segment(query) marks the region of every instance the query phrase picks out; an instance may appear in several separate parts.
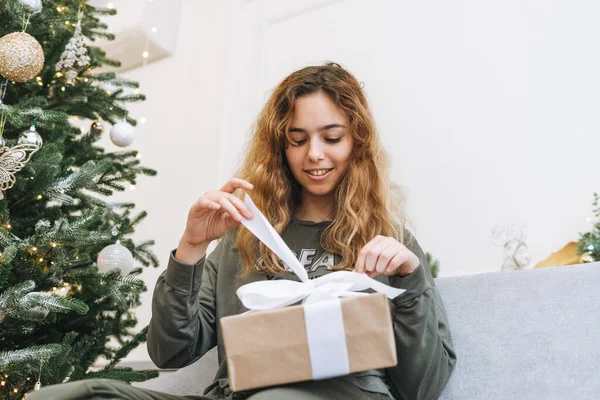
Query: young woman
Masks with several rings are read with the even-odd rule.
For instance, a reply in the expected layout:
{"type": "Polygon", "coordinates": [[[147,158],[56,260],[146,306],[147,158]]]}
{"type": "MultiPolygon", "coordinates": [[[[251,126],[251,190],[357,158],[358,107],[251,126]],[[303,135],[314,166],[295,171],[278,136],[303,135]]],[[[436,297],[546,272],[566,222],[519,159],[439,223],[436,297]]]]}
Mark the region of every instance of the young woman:
{"type": "MultiPolygon", "coordinates": [[[[456,357],[444,308],[423,252],[414,238],[405,230],[403,217],[388,180],[387,161],[378,139],[368,103],[359,83],[350,73],[336,63],[307,67],[292,73],[277,86],[260,115],[241,171],[220,189],[206,192],[190,209],[185,230],[176,250],[172,252],[167,269],[160,277],[155,288],[148,337],[148,351],[158,367],[183,367],[197,360],[216,345],[220,364],[213,384],[206,389],[204,399],[238,398],[261,399],[433,399],[439,396],[452,372],[456,357]],[[311,279],[340,269],[363,272],[386,284],[407,290],[404,294],[391,301],[398,365],[392,368],[367,371],[337,378],[292,384],[233,394],[228,388],[224,346],[218,323],[220,318],[246,311],[236,296],[235,291],[246,283],[267,279],[296,279],[275,256],[241,224],[242,218],[251,219],[252,215],[239,196],[245,190],[253,200],[305,267],[311,279]],[[205,256],[209,242],[219,239],[219,245],[210,255],[205,256]]],[[[130,399],[175,399],[180,397],[130,387],[125,384],[108,381],[75,382],[81,392],[111,393],[130,399]]],[[[61,389],[61,398],[91,398],[95,397],[67,397],[61,389]]]]}

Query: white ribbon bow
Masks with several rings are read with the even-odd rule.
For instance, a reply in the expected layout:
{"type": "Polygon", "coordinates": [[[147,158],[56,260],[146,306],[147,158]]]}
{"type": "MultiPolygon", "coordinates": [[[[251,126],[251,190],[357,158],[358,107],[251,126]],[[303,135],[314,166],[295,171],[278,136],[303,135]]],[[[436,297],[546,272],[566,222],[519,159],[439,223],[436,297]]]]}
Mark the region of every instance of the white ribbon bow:
{"type": "Polygon", "coordinates": [[[253,282],[240,287],[236,293],[244,306],[250,310],[264,310],[283,307],[296,303],[304,299],[304,303],[309,303],[346,296],[355,296],[366,295],[366,293],[356,293],[370,288],[378,292],[385,293],[389,298],[393,299],[403,293],[405,289],[399,289],[388,286],[363,274],[347,271],[338,271],[310,280],[304,268],[296,258],[290,249],[253,202],[247,193],[244,202],[254,216],[251,220],[242,219],[242,224],[248,229],[271,250],[300,278],[301,282],[286,280],[277,280],[253,282]]]}

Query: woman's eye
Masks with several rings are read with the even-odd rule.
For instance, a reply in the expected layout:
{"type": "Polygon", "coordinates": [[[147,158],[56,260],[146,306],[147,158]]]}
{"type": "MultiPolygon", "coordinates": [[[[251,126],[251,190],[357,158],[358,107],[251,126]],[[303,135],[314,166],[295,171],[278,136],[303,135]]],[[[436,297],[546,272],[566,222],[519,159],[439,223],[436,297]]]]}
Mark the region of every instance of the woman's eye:
{"type": "Polygon", "coordinates": [[[328,138],[325,140],[329,143],[336,143],[340,142],[341,138],[328,138]]]}
{"type": "Polygon", "coordinates": [[[301,139],[303,140],[298,140],[292,142],[296,145],[300,145],[306,142],[306,139],[301,139]]]}

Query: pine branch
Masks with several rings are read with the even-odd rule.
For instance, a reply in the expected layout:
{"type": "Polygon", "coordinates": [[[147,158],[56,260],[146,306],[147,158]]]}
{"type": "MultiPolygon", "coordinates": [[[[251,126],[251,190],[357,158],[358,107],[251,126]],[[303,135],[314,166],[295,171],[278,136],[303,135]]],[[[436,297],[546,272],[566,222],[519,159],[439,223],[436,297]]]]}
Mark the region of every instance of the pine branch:
{"type": "Polygon", "coordinates": [[[112,360],[106,368],[111,368],[115,366],[134,349],[141,343],[145,342],[147,339],[148,325],[139,332],[130,340],[123,344],[119,350],[115,354],[112,360]]]}
{"type": "Polygon", "coordinates": [[[21,363],[36,363],[47,360],[53,356],[58,355],[62,350],[62,346],[55,344],[49,344],[47,345],[34,346],[24,349],[0,352],[0,370],[10,371],[10,368],[14,368],[14,364],[21,363]]]}
{"type": "Polygon", "coordinates": [[[143,370],[135,371],[131,368],[119,367],[121,368],[114,367],[116,368],[105,369],[100,371],[94,372],[90,372],[86,375],[85,379],[114,379],[123,381],[128,382],[139,382],[147,380],[153,378],[158,377],[160,371],[154,370],[143,370]]]}

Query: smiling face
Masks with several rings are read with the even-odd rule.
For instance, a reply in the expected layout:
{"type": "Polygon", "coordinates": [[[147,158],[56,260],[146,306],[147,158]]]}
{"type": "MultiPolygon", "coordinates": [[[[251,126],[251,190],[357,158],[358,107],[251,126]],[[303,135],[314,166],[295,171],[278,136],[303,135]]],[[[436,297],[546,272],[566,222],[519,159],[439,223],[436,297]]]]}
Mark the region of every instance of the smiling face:
{"type": "Polygon", "coordinates": [[[295,100],[294,115],[289,128],[289,135],[292,141],[285,150],[285,154],[292,173],[294,177],[302,187],[302,196],[303,202],[308,195],[315,200],[322,201],[322,197],[329,197],[332,201],[334,190],[343,177],[353,148],[353,140],[348,127],[348,118],[324,92],[318,92],[313,94],[302,96],[295,100]]]}

